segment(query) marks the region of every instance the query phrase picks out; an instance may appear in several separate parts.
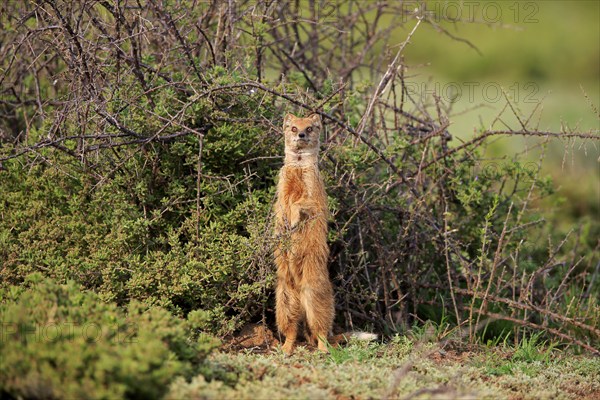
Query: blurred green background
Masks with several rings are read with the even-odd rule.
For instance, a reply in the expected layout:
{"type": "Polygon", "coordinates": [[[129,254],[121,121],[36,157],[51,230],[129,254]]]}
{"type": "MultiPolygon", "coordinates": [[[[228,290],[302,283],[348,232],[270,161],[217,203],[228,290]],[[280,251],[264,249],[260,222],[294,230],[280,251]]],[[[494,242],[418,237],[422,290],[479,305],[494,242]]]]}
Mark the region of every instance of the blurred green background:
{"type": "MultiPolygon", "coordinates": [[[[536,109],[529,127],[534,129],[539,120],[539,130],[558,132],[563,130],[593,131],[597,134],[600,127],[599,112],[600,105],[600,1],[473,1],[430,1],[421,6],[441,27],[454,36],[466,39],[479,49],[480,53],[468,45],[443,34],[431,24],[421,24],[405,51],[405,60],[409,67],[410,83],[415,92],[432,102],[431,92],[435,91],[452,104],[450,130],[455,138],[454,145],[472,137],[481,129],[507,129],[503,122],[517,130],[520,126],[509,107],[501,114],[501,121],[492,124],[507,103],[500,90],[507,93],[525,119],[536,109]],[[462,21],[454,23],[447,21],[444,17],[462,21]]],[[[586,214],[598,218],[600,197],[600,150],[597,143],[559,140],[549,142],[543,168],[557,182],[558,192],[574,215],[586,214]]],[[[524,150],[528,159],[538,160],[540,149],[526,150],[529,146],[539,143],[540,139],[510,137],[495,140],[488,150],[490,157],[509,157],[524,150]]],[[[412,20],[397,30],[398,43],[402,42],[414,25],[412,20]]],[[[415,7],[418,3],[406,2],[406,7],[415,7]]]]}
{"type": "MultiPolygon", "coordinates": [[[[582,93],[581,85],[597,108],[600,94],[600,1],[476,1],[464,2],[426,2],[427,10],[436,14],[476,21],[472,23],[449,23],[438,18],[439,25],[455,36],[467,39],[480,50],[481,54],[467,45],[440,34],[430,25],[424,25],[419,28],[405,52],[409,64],[426,66],[418,68],[419,77],[424,80],[430,75],[443,86],[450,82],[456,83],[475,82],[491,84],[485,100],[482,86],[475,87],[476,101],[468,101],[467,85],[462,85],[463,94],[458,100],[457,111],[463,106],[476,105],[478,100],[486,102],[486,107],[494,106],[496,84],[503,86],[509,94],[520,94],[514,98],[524,111],[533,108],[533,101],[543,99],[549,91],[544,104],[545,108],[540,125],[540,129],[560,129],[561,120],[573,127],[579,123],[582,129],[598,129],[598,120],[582,93]],[[529,83],[536,84],[537,88],[525,87],[529,83]]],[[[405,28],[413,28],[411,23],[405,28]]]]}

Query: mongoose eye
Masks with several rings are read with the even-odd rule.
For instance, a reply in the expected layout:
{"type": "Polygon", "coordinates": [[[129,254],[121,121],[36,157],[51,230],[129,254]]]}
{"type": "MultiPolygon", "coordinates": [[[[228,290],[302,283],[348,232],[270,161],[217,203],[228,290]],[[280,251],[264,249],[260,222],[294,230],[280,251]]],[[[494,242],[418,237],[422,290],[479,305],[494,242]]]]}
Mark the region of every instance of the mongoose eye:
{"type": "Polygon", "coordinates": [[[292,129],[291,129],[293,133],[297,133],[298,129],[296,127],[292,127],[292,129]]]}
{"type": "Polygon", "coordinates": [[[305,130],[309,133],[311,133],[313,129],[312,127],[309,127],[305,130]]]}

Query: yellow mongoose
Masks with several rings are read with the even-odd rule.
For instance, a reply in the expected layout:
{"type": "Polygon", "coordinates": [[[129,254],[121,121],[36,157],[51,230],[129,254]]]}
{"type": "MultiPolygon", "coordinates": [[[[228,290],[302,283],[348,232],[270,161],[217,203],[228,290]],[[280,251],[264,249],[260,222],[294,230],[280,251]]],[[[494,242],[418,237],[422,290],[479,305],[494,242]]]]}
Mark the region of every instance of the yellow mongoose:
{"type": "Polygon", "coordinates": [[[283,351],[290,355],[294,350],[300,323],[305,320],[308,333],[307,340],[314,345],[318,342],[318,349],[327,353],[327,338],[331,330],[334,317],[334,301],[332,285],[328,274],[327,263],[329,252],[327,241],[327,222],[328,216],[327,197],[318,166],[319,139],[322,128],[320,115],[314,114],[302,119],[288,113],[284,118],[283,127],[285,139],[285,161],[279,175],[275,208],[276,224],[276,233],[279,238],[279,243],[275,253],[275,260],[277,265],[276,320],[279,331],[285,336],[283,351]]]}

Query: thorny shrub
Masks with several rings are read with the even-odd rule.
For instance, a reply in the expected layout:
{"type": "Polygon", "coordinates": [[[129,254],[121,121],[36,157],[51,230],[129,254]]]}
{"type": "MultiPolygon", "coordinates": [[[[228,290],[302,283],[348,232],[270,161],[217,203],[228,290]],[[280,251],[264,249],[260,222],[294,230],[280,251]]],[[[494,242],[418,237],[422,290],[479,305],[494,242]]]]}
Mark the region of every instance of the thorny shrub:
{"type": "Polygon", "coordinates": [[[0,254],[2,286],[19,285],[34,270],[62,282],[73,280],[124,307],[135,299],[148,306],[162,306],[181,316],[193,312],[197,327],[226,335],[250,320],[272,321],[273,268],[270,217],[277,169],[282,165],[281,119],[285,112],[320,112],[326,126],[321,163],[333,213],[330,232],[331,274],[336,288],[338,325],[370,327],[386,333],[400,332],[421,319],[448,319],[472,341],[484,331],[491,335],[509,331],[518,336],[523,328],[546,331],[562,341],[594,351],[599,342],[598,220],[584,218],[567,235],[553,228],[552,217],[544,214],[540,200],[552,195],[553,185],[539,173],[542,159],[533,168],[518,160],[506,160],[498,170],[480,170],[488,138],[520,135],[539,139],[540,146],[552,139],[598,141],[598,132],[544,132],[520,115],[507,98],[507,106],[522,124],[517,129],[481,130],[472,140],[456,145],[449,131],[448,109],[435,97],[429,104],[411,97],[406,88],[406,65],[401,53],[414,31],[427,24],[451,36],[435,18],[397,3],[348,1],[310,2],[305,10],[296,2],[143,2],[81,1],[4,2],[0,16],[0,111],[0,193],[0,254]],[[406,41],[391,54],[382,50],[400,28],[406,41]]]}

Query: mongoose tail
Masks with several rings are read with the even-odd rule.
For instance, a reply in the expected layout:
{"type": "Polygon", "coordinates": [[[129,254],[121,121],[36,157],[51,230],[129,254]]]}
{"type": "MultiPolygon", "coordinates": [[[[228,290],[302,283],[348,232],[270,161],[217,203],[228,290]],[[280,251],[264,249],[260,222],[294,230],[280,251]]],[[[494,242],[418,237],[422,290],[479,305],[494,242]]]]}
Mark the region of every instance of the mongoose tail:
{"type": "Polygon", "coordinates": [[[335,335],[329,338],[329,342],[332,344],[343,344],[347,343],[352,339],[369,342],[379,340],[379,335],[374,333],[359,331],[351,331],[335,335]]]}

